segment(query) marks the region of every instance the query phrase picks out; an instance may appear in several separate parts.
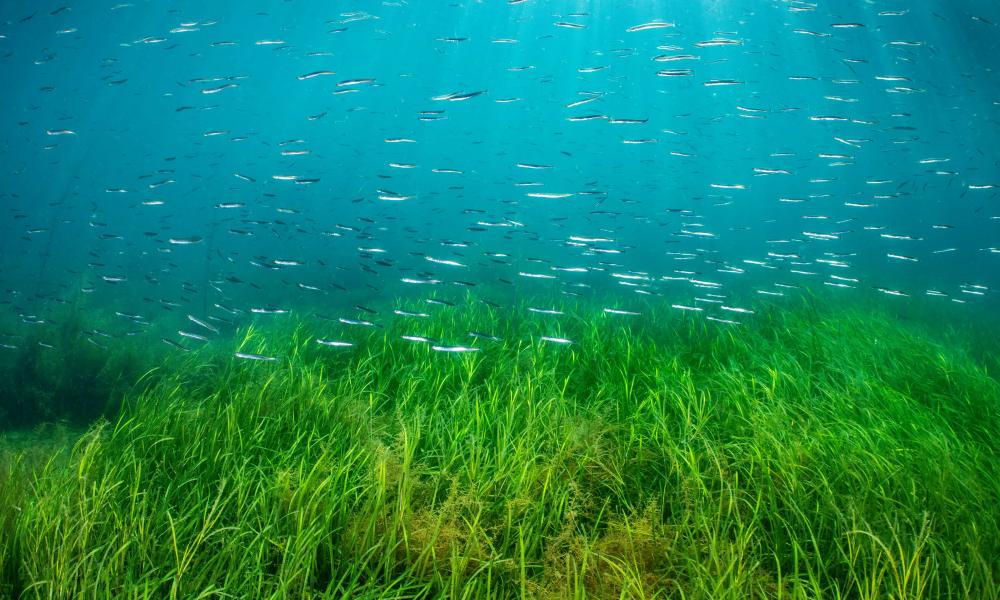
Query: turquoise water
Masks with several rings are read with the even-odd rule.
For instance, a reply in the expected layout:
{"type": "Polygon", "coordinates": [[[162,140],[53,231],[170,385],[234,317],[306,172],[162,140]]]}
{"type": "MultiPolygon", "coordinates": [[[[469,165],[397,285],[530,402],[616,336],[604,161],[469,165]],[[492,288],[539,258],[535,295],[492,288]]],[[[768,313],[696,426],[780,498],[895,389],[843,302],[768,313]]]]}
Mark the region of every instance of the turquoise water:
{"type": "MultiPolygon", "coordinates": [[[[71,306],[87,315],[81,338],[103,349],[133,337],[177,350],[211,342],[254,320],[301,312],[331,322],[331,335],[349,340],[352,327],[385,326],[403,303],[424,303],[426,310],[479,301],[535,319],[569,298],[593,298],[596,307],[639,314],[653,302],[733,327],[782,297],[820,289],[838,298],[920,306],[935,319],[991,320],[995,312],[1000,239],[1000,179],[997,150],[1000,80],[995,72],[1000,8],[989,2],[562,3],[562,2],[376,3],[269,2],[251,6],[216,3],[4,3],[0,42],[3,69],[0,270],[3,351],[12,356],[59,326],[57,313],[71,306]]],[[[458,330],[445,346],[477,343],[458,330]]]]}

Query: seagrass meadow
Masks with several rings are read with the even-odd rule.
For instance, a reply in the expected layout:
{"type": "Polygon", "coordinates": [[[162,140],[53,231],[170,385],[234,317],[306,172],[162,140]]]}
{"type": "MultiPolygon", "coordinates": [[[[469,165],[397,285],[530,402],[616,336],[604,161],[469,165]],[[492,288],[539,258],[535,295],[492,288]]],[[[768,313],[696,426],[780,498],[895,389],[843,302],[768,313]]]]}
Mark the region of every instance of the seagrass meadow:
{"type": "Polygon", "coordinates": [[[93,0],[2,0],[0,4],[0,600],[509,600],[1000,600],[1000,3],[996,0],[93,0]]]}
{"type": "MultiPolygon", "coordinates": [[[[312,320],[292,317],[241,327],[233,338],[186,353],[157,349],[156,365],[131,379],[121,404],[85,431],[65,426],[38,430],[29,442],[5,439],[0,466],[0,594],[29,598],[998,598],[1000,565],[1000,382],[992,332],[926,322],[864,304],[840,305],[811,298],[762,313],[741,327],[714,324],[667,309],[650,312],[640,321],[614,316],[566,322],[560,333],[577,341],[570,347],[538,340],[533,325],[487,307],[451,307],[424,325],[429,336],[456,326],[492,330],[500,338],[475,353],[448,354],[398,340],[403,328],[368,329],[351,349],[318,345],[312,320]],[[236,351],[278,355],[276,362],[236,360],[236,351]]],[[[108,358],[107,368],[118,373],[142,358],[108,358]]],[[[61,357],[85,350],[66,337],[61,357]]]]}

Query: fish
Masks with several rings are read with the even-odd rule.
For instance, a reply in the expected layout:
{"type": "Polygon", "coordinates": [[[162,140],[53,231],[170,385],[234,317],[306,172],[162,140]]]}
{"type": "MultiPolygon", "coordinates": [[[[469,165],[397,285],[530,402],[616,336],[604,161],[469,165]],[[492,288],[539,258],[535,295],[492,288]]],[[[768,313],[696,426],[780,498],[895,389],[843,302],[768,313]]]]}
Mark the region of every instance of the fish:
{"type": "Polygon", "coordinates": [[[175,245],[192,245],[201,243],[205,239],[200,236],[190,236],[188,237],[173,237],[168,239],[168,243],[175,245]]]}
{"type": "Polygon", "coordinates": [[[131,339],[146,340],[162,352],[223,349],[251,326],[256,334],[322,322],[322,337],[303,336],[309,348],[365,348],[365,333],[405,347],[414,361],[428,352],[490,352],[500,345],[577,343],[573,355],[590,346],[577,327],[599,322],[639,333],[658,314],[728,332],[791,310],[798,295],[894,306],[934,301],[963,316],[995,313],[1000,185],[994,149],[999,99],[984,56],[957,51],[948,44],[995,31],[997,19],[986,11],[945,11],[921,4],[844,12],[816,2],[780,2],[787,26],[775,27],[772,12],[744,6],[711,11],[709,24],[695,8],[638,4],[625,11],[587,12],[512,0],[496,3],[443,4],[432,11],[396,0],[371,9],[343,8],[295,25],[287,11],[233,8],[233,19],[252,16],[253,27],[242,32],[178,6],[163,14],[143,4],[52,6],[9,18],[1,34],[9,66],[28,65],[9,83],[4,170],[0,317],[23,337],[4,341],[36,351],[55,338],[61,311],[84,306],[102,326],[86,330],[87,352],[115,352],[131,339]],[[59,75],[98,55],[93,86],[59,75]],[[117,44],[112,52],[99,52],[97,31],[117,44]],[[503,318],[525,327],[501,328],[503,318]]]}
{"type": "Polygon", "coordinates": [[[316,339],[316,343],[328,347],[334,347],[338,348],[351,347],[355,345],[351,342],[341,341],[336,340],[316,339]]]}
{"type": "Polygon", "coordinates": [[[370,321],[364,320],[352,319],[342,318],[338,318],[338,322],[348,325],[356,326],[373,327],[379,327],[376,323],[370,321]]]}
{"type": "Polygon", "coordinates": [[[188,320],[216,334],[220,333],[219,329],[207,323],[206,322],[191,315],[187,315],[188,320]]]}
{"type": "Polygon", "coordinates": [[[627,27],[626,32],[630,33],[642,31],[675,27],[674,23],[658,20],[627,27]]]}
{"type": "Polygon", "coordinates": [[[642,314],[640,312],[630,311],[619,309],[605,307],[602,311],[606,314],[618,315],[627,316],[639,316],[642,314]]]}
{"type": "Polygon", "coordinates": [[[177,332],[180,336],[204,342],[208,342],[210,340],[206,337],[201,335],[188,332],[181,330],[177,332]]]}
{"type": "Polygon", "coordinates": [[[202,89],[201,92],[203,94],[215,94],[221,92],[225,90],[239,87],[239,84],[233,83],[227,83],[219,86],[210,88],[202,89]]]}
{"type": "Polygon", "coordinates": [[[431,349],[438,352],[453,353],[464,353],[477,352],[481,349],[473,347],[457,345],[453,346],[432,345],[431,349]]]}
{"type": "Polygon", "coordinates": [[[233,355],[237,358],[248,360],[256,361],[271,362],[276,362],[278,359],[274,357],[257,354],[249,353],[237,352],[233,355]]]}
{"type": "Polygon", "coordinates": [[[464,101],[481,95],[486,93],[486,90],[476,90],[478,91],[466,92],[453,92],[434,96],[430,99],[437,101],[464,101]]]}
{"type": "Polygon", "coordinates": [[[174,341],[166,338],[161,338],[162,342],[175,349],[180,350],[184,352],[189,352],[191,349],[186,348],[174,341]]]}

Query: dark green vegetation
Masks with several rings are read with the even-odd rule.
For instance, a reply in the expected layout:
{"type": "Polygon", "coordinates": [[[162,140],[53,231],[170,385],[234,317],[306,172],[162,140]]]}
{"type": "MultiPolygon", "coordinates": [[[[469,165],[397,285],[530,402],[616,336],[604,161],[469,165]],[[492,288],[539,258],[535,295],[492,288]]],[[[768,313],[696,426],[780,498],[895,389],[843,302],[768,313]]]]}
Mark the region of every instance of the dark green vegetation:
{"type": "Polygon", "coordinates": [[[535,597],[540,598],[1000,598],[1000,387],[988,340],[905,322],[884,313],[806,305],[760,313],[741,326],[723,326],[665,308],[638,318],[605,315],[595,319],[514,319],[483,307],[440,311],[431,319],[351,332],[366,337],[353,349],[326,348],[313,342],[316,324],[286,320],[241,330],[234,345],[221,340],[190,354],[177,353],[133,387],[120,416],[95,426],[66,451],[59,446],[0,450],[0,597],[95,598],[535,597]],[[420,334],[445,338],[457,331],[484,330],[503,337],[474,354],[445,354],[398,339],[418,329],[420,334]],[[233,359],[233,350],[281,357],[276,364],[233,359]],[[562,335],[577,342],[565,347],[537,340],[538,335],[562,335]]]}
{"type": "Polygon", "coordinates": [[[56,313],[56,320],[51,324],[37,325],[22,339],[16,340],[18,350],[4,349],[0,357],[0,429],[22,428],[42,422],[65,421],[78,425],[86,425],[101,416],[112,416],[117,414],[122,396],[153,362],[156,356],[148,347],[149,341],[136,339],[115,340],[93,332],[93,323],[85,324],[81,312],[67,309],[56,313]]]}

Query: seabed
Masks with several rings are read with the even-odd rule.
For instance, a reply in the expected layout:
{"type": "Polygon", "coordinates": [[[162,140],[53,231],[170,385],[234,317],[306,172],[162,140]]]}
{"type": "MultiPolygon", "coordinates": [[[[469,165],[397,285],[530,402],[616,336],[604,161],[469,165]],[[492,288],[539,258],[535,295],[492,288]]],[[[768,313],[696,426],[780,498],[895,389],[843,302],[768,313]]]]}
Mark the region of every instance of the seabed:
{"type": "Polygon", "coordinates": [[[0,597],[42,598],[995,598],[1000,597],[1000,387],[995,339],[988,328],[902,317],[879,304],[831,302],[807,298],[765,308],[730,325],[651,303],[639,316],[608,313],[590,302],[560,303],[567,316],[556,321],[520,318],[528,305],[497,310],[481,303],[439,309],[426,318],[350,329],[352,346],[329,346],[331,325],[304,313],[257,319],[228,338],[180,349],[133,339],[105,350],[85,341],[88,313],[66,315],[45,341],[3,354],[5,420],[64,418],[65,424],[0,437],[0,597]],[[464,330],[492,332],[497,339],[461,340],[476,352],[441,352],[401,335],[442,339],[464,330]]]}

